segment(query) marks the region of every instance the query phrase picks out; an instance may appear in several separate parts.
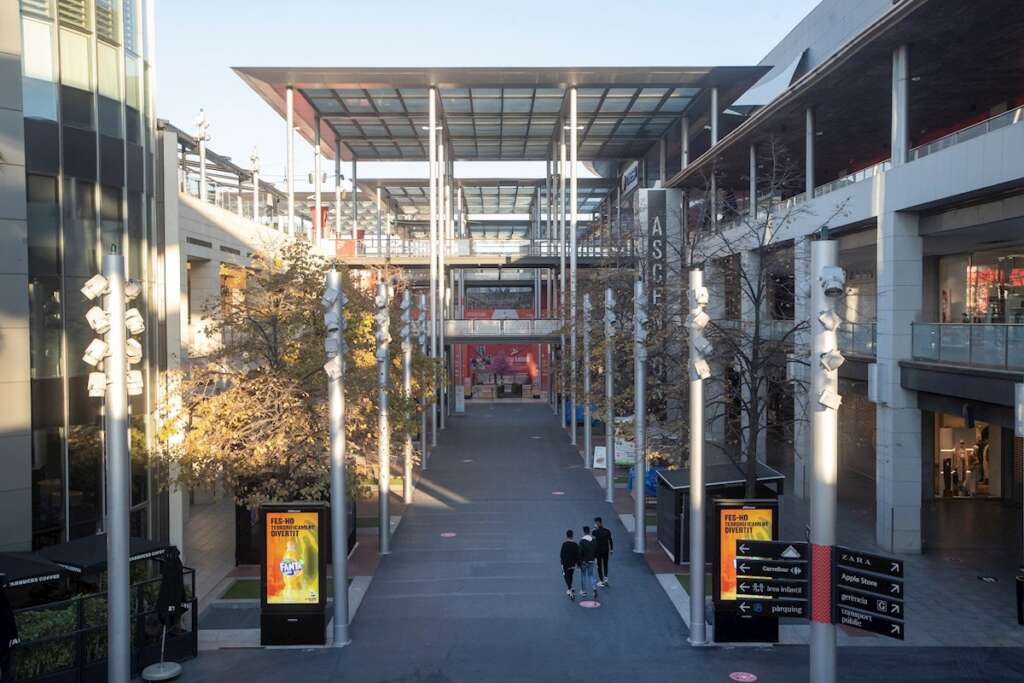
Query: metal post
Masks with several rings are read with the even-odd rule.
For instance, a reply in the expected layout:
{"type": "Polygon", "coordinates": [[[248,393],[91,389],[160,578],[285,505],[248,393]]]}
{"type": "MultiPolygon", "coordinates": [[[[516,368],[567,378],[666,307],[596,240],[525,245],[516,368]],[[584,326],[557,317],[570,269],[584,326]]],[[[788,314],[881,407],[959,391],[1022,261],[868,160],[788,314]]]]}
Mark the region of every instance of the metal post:
{"type": "Polygon", "coordinates": [[[254,148],[250,158],[251,164],[253,212],[253,221],[259,223],[260,219],[259,188],[259,176],[260,170],[258,151],[254,148]]]}
{"type": "MultiPolygon", "coordinates": [[[[407,399],[412,399],[412,352],[413,348],[412,335],[412,323],[411,312],[412,304],[410,288],[405,288],[401,304],[402,312],[401,340],[403,356],[403,384],[404,394],[407,399]]],[[[407,505],[412,504],[413,491],[412,486],[413,464],[413,444],[411,432],[407,432],[404,446],[403,469],[403,501],[407,505]]]]}
{"type": "Polygon", "coordinates": [[[334,143],[334,154],[335,158],[334,173],[335,200],[334,204],[335,212],[335,222],[334,231],[336,240],[341,238],[341,229],[342,225],[341,214],[342,176],[341,171],[341,143],[340,139],[336,137],[334,143]]]}
{"type": "Polygon", "coordinates": [[[685,116],[681,118],[681,165],[682,169],[688,168],[689,162],[690,151],[689,140],[690,135],[689,128],[689,117],[685,116]]]}
{"type": "Polygon", "coordinates": [[[343,291],[342,273],[334,270],[327,272],[324,302],[327,306],[327,361],[329,402],[330,452],[330,506],[331,510],[332,576],[335,593],[333,600],[333,647],[343,647],[349,643],[349,615],[348,590],[339,588],[348,586],[348,498],[346,490],[346,447],[344,381],[346,347],[344,335],[345,323],[343,308],[346,301],[343,291]]]}
{"type": "Polygon", "coordinates": [[[752,143],[749,147],[749,204],[748,208],[750,217],[752,221],[756,221],[757,215],[757,145],[752,143]]]}
{"type": "MultiPolygon", "coordinates": [[[[427,298],[425,294],[420,294],[419,299],[419,340],[421,353],[425,356],[428,352],[427,339],[427,298]]],[[[427,426],[427,406],[423,404],[420,411],[421,415],[420,441],[421,455],[421,470],[426,472],[428,461],[427,426]]]]}
{"type": "Polygon", "coordinates": [[[591,413],[591,368],[590,345],[590,330],[592,306],[589,292],[583,295],[583,329],[582,333],[583,347],[583,390],[584,412],[584,464],[586,468],[592,468],[592,436],[591,413]]]}
{"type": "Polygon", "coordinates": [[[566,390],[565,353],[566,343],[564,330],[565,324],[566,294],[566,257],[565,192],[566,185],[565,181],[566,161],[567,150],[564,124],[560,131],[560,153],[558,186],[559,268],[559,315],[563,331],[560,336],[560,349],[559,353],[560,367],[560,412],[564,429],[566,425],[566,407],[568,399],[566,390]]]}
{"type": "Polygon", "coordinates": [[[815,135],[815,110],[811,107],[807,107],[805,111],[805,193],[808,200],[812,198],[815,186],[815,155],[814,151],[815,135]]]}
{"type": "Polygon", "coordinates": [[[321,214],[322,200],[321,189],[322,169],[321,136],[320,131],[321,123],[320,114],[314,114],[314,127],[315,127],[313,139],[314,157],[313,181],[314,189],[314,215],[311,240],[318,240],[323,237],[323,228],[321,214]]]}
{"type": "Polygon", "coordinates": [[[351,192],[350,197],[351,201],[352,221],[352,240],[358,240],[358,196],[357,173],[357,161],[353,152],[353,157],[351,161],[351,192]]]}
{"type": "Polygon", "coordinates": [[[376,220],[377,242],[377,255],[381,256],[383,252],[381,245],[383,237],[382,230],[381,199],[381,189],[379,185],[376,188],[376,220]]]}
{"type": "Polygon", "coordinates": [[[717,87],[711,87],[710,92],[711,146],[714,146],[719,141],[719,118],[718,91],[717,87]]]}
{"type": "Polygon", "coordinates": [[[552,199],[551,192],[552,188],[551,167],[551,161],[549,158],[546,162],[545,187],[545,233],[544,238],[550,241],[552,232],[552,199]]]}
{"type": "Polygon", "coordinates": [[[570,92],[570,212],[570,325],[571,331],[570,348],[571,406],[570,418],[571,430],[571,443],[575,446],[577,441],[575,417],[577,406],[576,375],[577,359],[577,239],[578,202],[577,163],[578,148],[577,141],[577,90],[574,86],[570,92]]]}
{"type": "Polygon", "coordinates": [[[243,217],[244,214],[243,209],[243,174],[239,173],[237,176],[237,196],[236,213],[239,217],[243,217]]]}
{"type": "MultiPolygon", "coordinates": [[[[429,148],[428,152],[429,180],[429,205],[430,261],[430,302],[429,306],[430,336],[430,356],[436,365],[438,359],[437,338],[438,280],[438,258],[437,187],[438,183],[437,172],[436,89],[429,88],[429,148]]],[[[437,404],[435,387],[434,397],[431,401],[431,416],[430,425],[432,446],[437,447],[437,404]]],[[[436,366],[433,379],[437,380],[436,366]]]]}
{"type": "Polygon", "coordinates": [[[286,234],[294,234],[295,194],[294,134],[294,88],[289,85],[286,89],[286,123],[287,127],[286,140],[286,164],[287,186],[287,209],[288,213],[285,228],[286,234]]]}
{"type": "Polygon", "coordinates": [[[438,208],[440,212],[438,230],[439,241],[438,250],[438,294],[439,298],[438,315],[438,346],[440,378],[439,387],[439,429],[444,430],[446,426],[447,386],[447,356],[444,337],[445,325],[445,308],[447,292],[445,265],[445,252],[447,245],[446,235],[447,231],[446,170],[444,166],[444,144],[439,134],[438,139],[437,162],[438,169],[437,174],[438,208]]]}
{"type": "Polygon", "coordinates": [[[634,552],[643,554],[645,550],[645,490],[646,468],[646,378],[647,371],[646,326],[647,319],[646,300],[643,281],[638,279],[635,284],[634,297],[634,401],[635,460],[633,488],[634,502],[634,552]]]}
{"type": "Polygon", "coordinates": [[[199,197],[202,202],[207,202],[208,198],[207,176],[206,169],[206,142],[209,138],[208,133],[209,123],[202,108],[196,120],[197,131],[196,136],[199,148],[199,162],[200,178],[199,197]]]}
{"type": "Polygon", "coordinates": [[[379,470],[378,490],[379,500],[379,551],[382,555],[389,554],[390,530],[389,498],[390,490],[390,429],[388,409],[388,380],[390,361],[389,346],[390,340],[389,287],[382,279],[378,284],[375,302],[376,310],[376,357],[378,368],[378,448],[379,470]]]}
{"type": "Polygon", "coordinates": [[[831,587],[832,550],[836,542],[837,472],[837,410],[840,401],[838,391],[838,367],[843,360],[837,349],[837,334],[839,318],[835,312],[835,286],[826,280],[828,273],[838,271],[838,241],[819,240],[811,243],[811,298],[810,307],[811,345],[812,481],[811,485],[810,536],[812,559],[810,666],[810,679],[818,683],[830,683],[836,680],[836,629],[832,622],[831,587]]]}
{"type": "Polygon", "coordinates": [[[703,645],[707,643],[705,619],[704,573],[705,567],[705,508],[704,447],[704,411],[703,380],[707,372],[707,363],[704,357],[707,350],[706,342],[701,331],[706,324],[704,309],[707,301],[707,290],[703,287],[703,271],[694,267],[689,273],[690,314],[688,320],[690,329],[689,338],[689,414],[690,486],[689,507],[690,609],[690,629],[689,642],[693,645],[703,645]]]}
{"type": "Polygon", "coordinates": [[[909,64],[909,47],[906,43],[898,46],[893,50],[892,71],[891,130],[891,158],[893,166],[898,166],[908,162],[909,144],[909,89],[910,85],[909,64]]]}
{"type": "Polygon", "coordinates": [[[613,290],[609,286],[605,292],[605,375],[606,424],[605,431],[606,453],[606,502],[614,503],[614,489],[615,443],[616,435],[614,401],[614,376],[613,351],[617,317],[615,311],[616,304],[613,290]]]}
{"type": "Polygon", "coordinates": [[[104,396],[104,436],[106,443],[107,534],[108,590],[107,616],[108,658],[108,680],[112,683],[122,683],[130,679],[130,577],[129,554],[130,476],[128,433],[127,359],[125,350],[127,339],[125,307],[125,263],[122,255],[106,254],[103,259],[102,274],[107,279],[106,310],[110,327],[106,336],[109,354],[103,361],[107,384],[104,396]]]}

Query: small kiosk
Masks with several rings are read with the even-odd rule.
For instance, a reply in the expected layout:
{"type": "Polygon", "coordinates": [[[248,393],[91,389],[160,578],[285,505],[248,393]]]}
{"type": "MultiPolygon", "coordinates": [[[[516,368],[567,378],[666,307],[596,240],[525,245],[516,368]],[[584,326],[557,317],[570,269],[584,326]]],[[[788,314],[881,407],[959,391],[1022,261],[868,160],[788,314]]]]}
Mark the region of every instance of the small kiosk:
{"type": "MultiPolygon", "coordinates": [[[[688,468],[681,469],[659,471],[657,493],[657,537],[659,544],[677,565],[689,562],[689,497],[690,473],[688,468]]],[[[717,499],[742,499],[745,493],[745,473],[733,462],[705,466],[706,501],[705,537],[706,541],[705,557],[712,558],[715,523],[712,513],[713,502],[717,499]]],[[[756,498],[777,499],[783,492],[785,475],[758,462],[756,498]]]]}
{"type": "Polygon", "coordinates": [[[298,503],[262,504],[259,509],[263,543],[261,558],[261,645],[323,645],[326,641],[326,554],[322,551],[326,546],[328,507],[326,503],[298,503]]]}

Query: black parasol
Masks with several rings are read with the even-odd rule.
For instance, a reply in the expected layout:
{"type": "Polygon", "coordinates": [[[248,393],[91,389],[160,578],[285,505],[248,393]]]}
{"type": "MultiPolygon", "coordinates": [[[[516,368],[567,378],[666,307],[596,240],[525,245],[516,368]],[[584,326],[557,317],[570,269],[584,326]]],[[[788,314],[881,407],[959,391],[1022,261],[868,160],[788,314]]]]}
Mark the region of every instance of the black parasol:
{"type": "Polygon", "coordinates": [[[161,582],[156,607],[157,615],[161,623],[167,626],[173,626],[181,615],[188,609],[189,604],[186,599],[183,575],[183,568],[177,547],[169,547],[165,553],[161,563],[161,582]]]}
{"type": "MultiPolygon", "coordinates": [[[[46,547],[40,550],[39,554],[72,572],[83,573],[105,569],[107,560],[107,537],[105,532],[80,538],[64,543],[46,547]]],[[[137,537],[130,537],[129,542],[130,562],[162,556],[167,549],[165,544],[137,537]]]]}

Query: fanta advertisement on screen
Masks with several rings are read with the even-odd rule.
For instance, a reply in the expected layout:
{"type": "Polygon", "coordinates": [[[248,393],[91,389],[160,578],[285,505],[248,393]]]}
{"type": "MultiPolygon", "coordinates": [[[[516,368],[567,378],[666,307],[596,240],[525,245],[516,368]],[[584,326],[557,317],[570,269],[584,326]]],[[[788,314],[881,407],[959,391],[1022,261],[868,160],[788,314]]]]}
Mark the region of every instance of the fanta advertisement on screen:
{"type": "Polygon", "coordinates": [[[308,511],[288,511],[284,512],[268,512],[266,516],[266,539],[267,565],[266,602],[270,604],[316,604],[320,602],[321,590],[319,572],[319,513],[308,511]]]}

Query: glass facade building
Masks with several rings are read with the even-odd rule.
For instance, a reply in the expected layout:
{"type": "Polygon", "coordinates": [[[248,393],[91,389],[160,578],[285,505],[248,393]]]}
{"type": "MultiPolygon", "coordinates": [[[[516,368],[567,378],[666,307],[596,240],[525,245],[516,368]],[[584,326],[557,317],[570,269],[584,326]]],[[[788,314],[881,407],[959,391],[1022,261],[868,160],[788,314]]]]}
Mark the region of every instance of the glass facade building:
{"type": "Polygon", "coordinates": [[[161,329],[156,292],[159,246],[154,227],[154,118],[151,68],[152,46],[150,0],[21,0],[20,7],[27,220],[31,437],[31,505],[32,547],[37,548],[94,533],[102,527],[104,510],[102,400],[86,396],[89,367],[81,357],[94,335],[84,317],[91,304],[79,291],[84,282],[98,271],[103,253],[124,253],[129,276],[142,282],[143,293],[134,303],[148,320],[141,368],[146,379],[146,393],[131,398],[132,534],[149,536],[154,525],[147,457],[154,436],[152,420],[161,329]]]}

